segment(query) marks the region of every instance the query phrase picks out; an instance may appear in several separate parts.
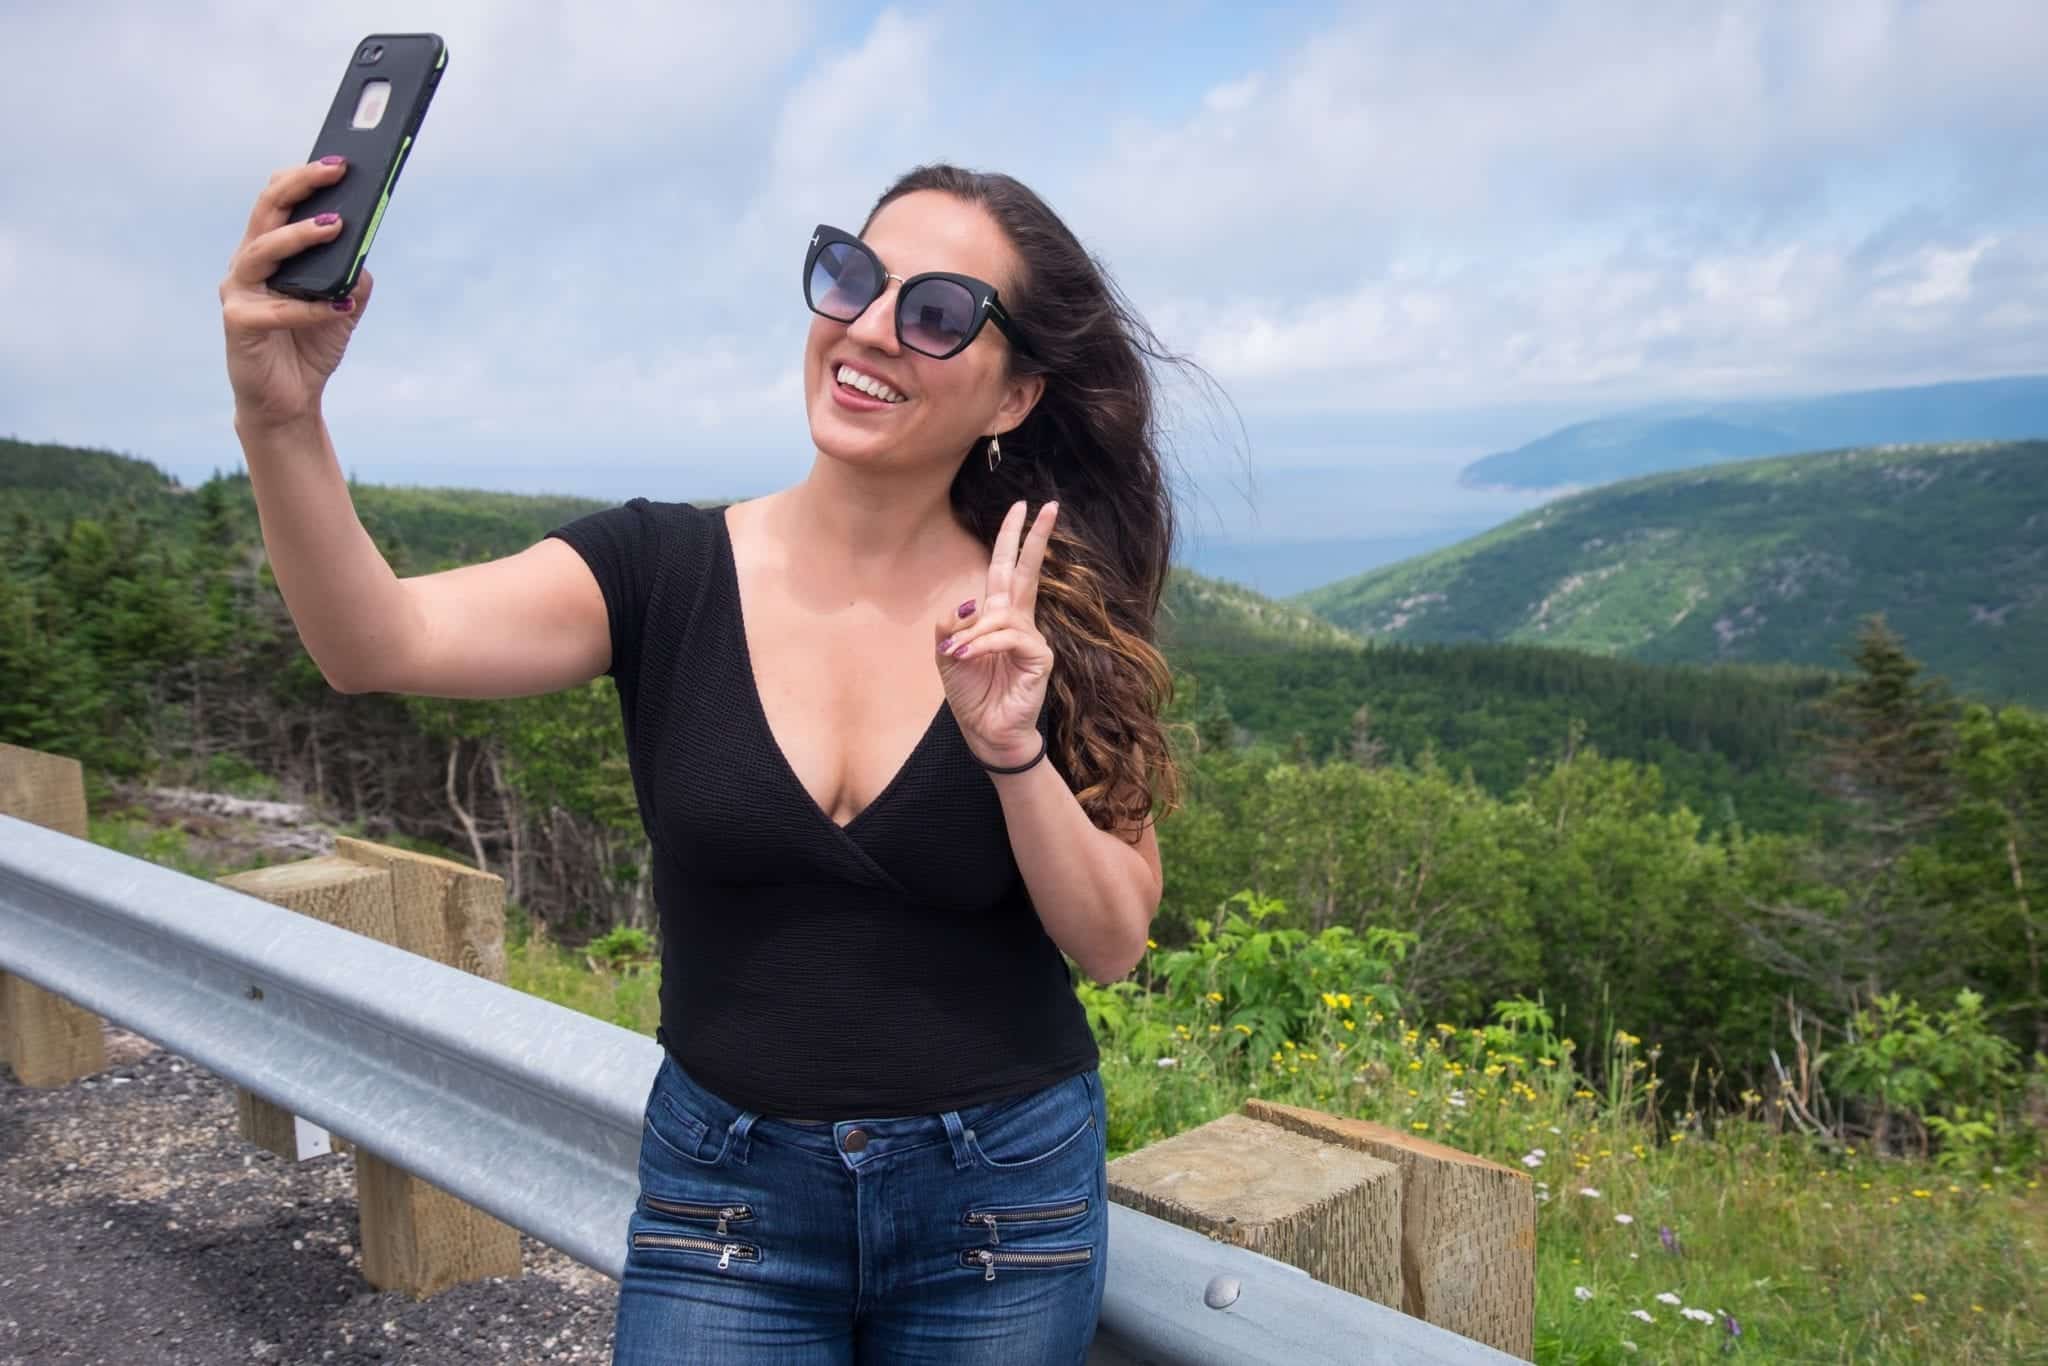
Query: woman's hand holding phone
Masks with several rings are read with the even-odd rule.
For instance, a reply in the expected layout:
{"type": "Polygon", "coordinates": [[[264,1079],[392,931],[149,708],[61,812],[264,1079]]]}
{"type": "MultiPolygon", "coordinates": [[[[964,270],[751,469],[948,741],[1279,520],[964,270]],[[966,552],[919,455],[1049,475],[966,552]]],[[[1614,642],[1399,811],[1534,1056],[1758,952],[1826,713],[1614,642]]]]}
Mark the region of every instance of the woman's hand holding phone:
{"type": "Polygon", "coordinates": [[[292,208],[318,189],[338,183],[351,169],[344,163],[315,161],[277,171],[255,202],[243,237],[220,285],[229,377],[235,398],[237,427],[280,428],[317,414],[321,396],[370,300],[374,281],[365,268],[352,292],[340,300],[311,302],[270,291],[265,282],[285,259],[336,238],[345,228],[336,216],[290,223],[292,208]]]}

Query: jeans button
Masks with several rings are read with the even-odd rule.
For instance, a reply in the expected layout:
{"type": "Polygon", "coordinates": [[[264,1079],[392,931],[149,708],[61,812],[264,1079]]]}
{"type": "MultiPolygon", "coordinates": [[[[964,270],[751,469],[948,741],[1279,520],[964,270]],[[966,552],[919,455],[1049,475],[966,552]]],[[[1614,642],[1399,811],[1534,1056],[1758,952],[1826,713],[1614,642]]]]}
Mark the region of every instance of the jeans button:
{"type": "Polygon", "coordinates": [[[841,1145],[844,1151],[850,1153],[858,1153],[866,1148],[868,1141],[868,1136],[864,1130],[857,1128],[847,1130],[841,1141],[841,1145]]]}

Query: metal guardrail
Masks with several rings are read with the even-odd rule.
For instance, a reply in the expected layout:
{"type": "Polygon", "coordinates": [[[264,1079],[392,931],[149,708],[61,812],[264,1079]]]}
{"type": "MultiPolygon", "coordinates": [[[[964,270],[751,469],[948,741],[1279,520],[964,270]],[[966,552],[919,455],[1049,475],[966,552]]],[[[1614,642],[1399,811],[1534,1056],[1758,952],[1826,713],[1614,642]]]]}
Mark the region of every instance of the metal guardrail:
{"type": "MultiPolygon", "coordinates": [[[[662,1054],[652,1039],[235,891],[0,815],[0,968],[31,980],[368,1149],[616,1280],[622,1271],[646,1096],[662,1054]]],[[[1107,1281],[1093,1363],[1244,1366],[1346,1362],[1366,1366],[1472,1366],[1517,1358],[1319,1282],[1292,1267],[1120,1206],[1111,1206],[1107,1281]]]]}

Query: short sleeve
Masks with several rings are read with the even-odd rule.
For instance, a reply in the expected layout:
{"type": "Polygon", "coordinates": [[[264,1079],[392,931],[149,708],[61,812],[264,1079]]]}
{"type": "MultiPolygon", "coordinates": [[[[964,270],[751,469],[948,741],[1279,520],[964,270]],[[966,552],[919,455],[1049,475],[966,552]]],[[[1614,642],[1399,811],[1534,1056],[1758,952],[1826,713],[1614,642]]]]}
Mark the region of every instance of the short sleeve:
{"type": "Polygon", "coordinates": [[[647,498],[634,498],[619,506],[594,512],[549,531],[546,536],[562,539],[583,557],[600,587],[607,606],[612,646],[610,665],[606,672],[617,682],[626,683],[638,677],[647,610],[661,553],[658,519],[647,498]]]}

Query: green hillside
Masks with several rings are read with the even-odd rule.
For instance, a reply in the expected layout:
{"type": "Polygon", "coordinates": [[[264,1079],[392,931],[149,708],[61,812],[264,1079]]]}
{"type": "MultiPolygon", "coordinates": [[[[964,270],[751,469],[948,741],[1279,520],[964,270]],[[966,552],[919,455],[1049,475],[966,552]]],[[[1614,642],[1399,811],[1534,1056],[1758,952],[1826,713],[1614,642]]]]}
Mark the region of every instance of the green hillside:
{"type": "Polygon", "coordinates": [[[1162,602],[1160,632],[1163,648],[1170,652],[1198,648],[1227,652],[1262,654],[1307,648],[1362,649],[1362,639],[1305,609],[1281,603],[1235,583],[1204,576],[1184,568],[1173,569],[1162,602]]]}
{"type": "MultiPolygon", "coordinates": [[[[260,543],[260,530],[246,470],[237,469],[191,489],[147,461],[114,452],[0,438],[0,527],[25,539],[29,528],[58,526],[75,517],[126,521],[144,535],[180,541],[203,534],[210,539],[260,543]]],[[[399,487],[351,483],[352,494],[359,518],[386,554],[406,572],[415,573],[512,553],[580,514],[610,505],[605,500],[559,495],[516,494],[464,489],[399,487]]]]}
{"type": "Polygon", "coordinates": [[[1866,448],[1763,459],[1631,480],[1557,500],[1461,544],[1299,595],[1291,601],[1361,635],[1407,642],[1514,642],[1547,644],[1665,663],[1772,662],[1841,667],[1843,645],[1865,613],[1882,612],[1928,666],[1968,694],[2038,703],[2048,699],[2048,441],[1866,448]]]}
{"type": "MultiPolygon", "coordinates": [[[[1793,774],[1794,719],[1822,681],[1794,671],[1672,669],[1558,649],[1478,644],[1416,648],[1367,641],[1305,610],[1231,583],[1175,568],[1165,595],[1159,634],[1178,678],[1177,717],[1198,725],[1213,748],[1263,744],[1320,758],[1362,748],[1389,764],[1433,754],[1452,774],[1469,771],[1487,790],[1504,797],[1525,780],[1531,763],[1563,751],[1574,726],[1605,754],[1659,764],[1670,802],[1685,802],[1715,827],[1738,820],[1752,829],[1797,829],[1810,805],[1793,774]]],[[[0,527],[16,532],[0,549],[0,606],[17,601],[17,631],[39,651],[27,671],[55,681],[72,668],[81,699],[100,685],[146,689],[149,679],[188,669],[217,633],[273,635],[309,696],[322,693],[268,587],[257,627],[236,618],[224,579],[261,563],[261,540],[250,483],[240,470],[186,489],[147,463],[105,452],[0,441],[0,527]],[[65,582],[79,587],[120,577],[120,565],[144,565],[135,586],[117,593],[126,624],[92,627],[61,606],[65,582]],[[91,655],[100,648],[96,631],[149,647],[107,677],[64,651],[91,655]]],[[[512,553],[602,500],[356,484],[351,493],[362,521],[400,573],[417,573],[512,553]]],[[[148,705],[136,700],[110,710],[138,724],[148,705]]],[[[144,745],[132,735],[109,745],[123,751],[144,745]]],[[[0,619],[0,658],[11,635],[0,619]]]]}

